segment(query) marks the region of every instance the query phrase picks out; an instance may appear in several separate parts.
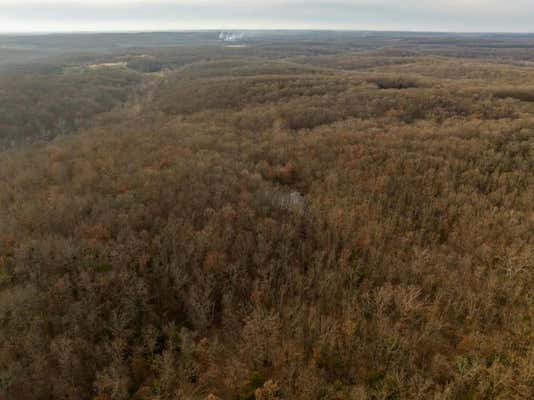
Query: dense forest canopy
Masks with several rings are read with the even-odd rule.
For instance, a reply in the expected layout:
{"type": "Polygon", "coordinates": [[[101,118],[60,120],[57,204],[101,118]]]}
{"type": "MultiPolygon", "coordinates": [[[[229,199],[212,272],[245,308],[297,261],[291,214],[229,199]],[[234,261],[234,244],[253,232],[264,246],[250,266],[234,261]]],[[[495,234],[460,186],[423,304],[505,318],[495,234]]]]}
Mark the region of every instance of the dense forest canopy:
{"type": "Polygon", "coordinates": [[[408,399],[531,399],[534,393],[534,38],[527,35],[457,35],[388,33],[248,32],[236,43],[220,42],[218,32],[101,35],[98,41],[84,35],[0,36],[0,225],[0,399],[175,400],[408,399]]]}

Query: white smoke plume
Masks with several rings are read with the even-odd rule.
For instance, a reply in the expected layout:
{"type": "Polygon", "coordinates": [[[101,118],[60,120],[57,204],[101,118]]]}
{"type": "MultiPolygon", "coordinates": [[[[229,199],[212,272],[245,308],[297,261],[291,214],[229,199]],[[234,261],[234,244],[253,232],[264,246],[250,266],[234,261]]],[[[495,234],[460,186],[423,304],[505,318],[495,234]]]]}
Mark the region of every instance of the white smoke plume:
{"type": "Polygon", "coordinates": [[[241,40],[244,38],[244,34],[242,33],[228,32],[221,32],[219,35],[219,40],[221,40],[227,42],[233,42],[241,40]]]}

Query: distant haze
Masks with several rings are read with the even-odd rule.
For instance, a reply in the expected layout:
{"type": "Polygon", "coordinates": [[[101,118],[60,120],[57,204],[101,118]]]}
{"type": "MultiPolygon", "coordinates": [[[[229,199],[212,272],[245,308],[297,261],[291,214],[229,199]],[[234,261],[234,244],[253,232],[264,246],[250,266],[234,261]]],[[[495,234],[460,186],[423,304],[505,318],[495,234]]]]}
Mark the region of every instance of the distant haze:
{"type": "Polygon", "coordinates": [[[0,32],[124,31],[179,30],[204,29],[315,29],[379,30],[476,32],[533,32],[534,0],[424,0],[285,0],[272,0],[268,1],[252,0],[231,1],[211,0],[0,0],[0,32]]]}

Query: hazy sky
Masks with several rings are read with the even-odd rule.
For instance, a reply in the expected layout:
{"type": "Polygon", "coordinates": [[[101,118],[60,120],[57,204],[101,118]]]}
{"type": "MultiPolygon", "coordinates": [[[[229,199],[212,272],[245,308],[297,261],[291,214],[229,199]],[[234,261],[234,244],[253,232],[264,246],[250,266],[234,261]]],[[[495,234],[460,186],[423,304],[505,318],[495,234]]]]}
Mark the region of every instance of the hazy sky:
{"type": "Polygon", "coordinates": [[[239,0],[235,1],[211,0],[0,0],[0,32],[73,31],[164,30],[211,29],[259,29],[263,28],[393,30],[456,31],[465,32],[481,31],[534,32],[534,0],[307,0],[239,0]]]}

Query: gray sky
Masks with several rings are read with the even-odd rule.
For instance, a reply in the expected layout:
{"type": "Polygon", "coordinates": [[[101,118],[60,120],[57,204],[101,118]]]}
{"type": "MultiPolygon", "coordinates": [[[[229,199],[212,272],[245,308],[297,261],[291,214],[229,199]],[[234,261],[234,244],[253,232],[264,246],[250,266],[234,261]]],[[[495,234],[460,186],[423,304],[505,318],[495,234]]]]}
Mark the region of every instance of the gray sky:
{"type": "Polygon", "coordinates": [[[485,31],[500,32],[534,32],[534,0],[312,0],[226,0],[0,0],[0,32],[87,31],[222,29],[261,29],[265,28],[310,29],[403,30],[481,32],[485,31]]]}

